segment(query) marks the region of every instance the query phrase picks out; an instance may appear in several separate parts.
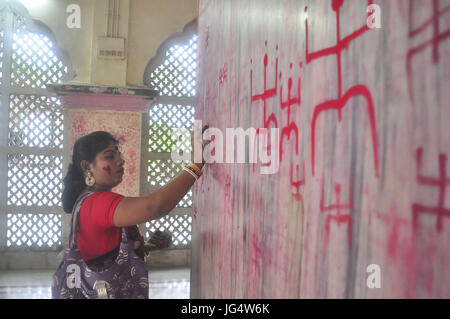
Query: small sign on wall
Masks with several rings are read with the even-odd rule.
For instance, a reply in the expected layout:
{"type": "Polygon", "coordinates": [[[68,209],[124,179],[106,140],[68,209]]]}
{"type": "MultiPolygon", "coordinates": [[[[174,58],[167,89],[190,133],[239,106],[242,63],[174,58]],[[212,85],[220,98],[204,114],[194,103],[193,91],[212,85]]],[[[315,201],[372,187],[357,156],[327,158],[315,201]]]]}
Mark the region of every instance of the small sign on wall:
{"type": "Polygon", "coordinates": [[[99,37],[98,40],[98,57],[105,59],[118,59],[122,60],[125,59],[125,38],[99,37]]]}

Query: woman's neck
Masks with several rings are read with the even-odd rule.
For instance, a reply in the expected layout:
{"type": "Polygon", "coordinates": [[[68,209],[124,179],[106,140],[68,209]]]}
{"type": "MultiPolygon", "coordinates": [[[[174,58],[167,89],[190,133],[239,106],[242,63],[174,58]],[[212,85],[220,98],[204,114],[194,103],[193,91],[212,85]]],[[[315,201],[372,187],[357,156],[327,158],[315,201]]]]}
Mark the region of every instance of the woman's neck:
{"type": "Polygon", "coordinates": [[[97,184],[90,187],[86,187],[85,190],[85,191],[98,192],[111,192],[112,190],[112,188],[106,186],[98,185],[97,184]]]}

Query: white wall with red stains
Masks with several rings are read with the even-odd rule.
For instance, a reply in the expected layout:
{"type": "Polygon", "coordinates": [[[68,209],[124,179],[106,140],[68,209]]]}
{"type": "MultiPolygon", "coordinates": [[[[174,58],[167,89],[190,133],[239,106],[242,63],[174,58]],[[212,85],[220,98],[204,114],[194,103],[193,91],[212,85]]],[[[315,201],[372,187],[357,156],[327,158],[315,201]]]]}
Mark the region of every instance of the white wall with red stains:
{"type": "Polygon", "coordinates": [[[225,132],[226,128],[280,128],[279,149],[270,149],[280,155],[280,166],[277,174],[260,175],[261,164],[209,164],[195,188],[192,255],[191,298],[450,298],[450,292],[450,58],[450,0],[303,1],[272,1],[268,0],[228,1],[199,0],[199,76],[196,118],[225,132]],[[374,2],[381,10],[381,28],[369,29],[367,7],[374,2]],[[369,285],[372,264],[380,266],[380,288],[369,285]]]}

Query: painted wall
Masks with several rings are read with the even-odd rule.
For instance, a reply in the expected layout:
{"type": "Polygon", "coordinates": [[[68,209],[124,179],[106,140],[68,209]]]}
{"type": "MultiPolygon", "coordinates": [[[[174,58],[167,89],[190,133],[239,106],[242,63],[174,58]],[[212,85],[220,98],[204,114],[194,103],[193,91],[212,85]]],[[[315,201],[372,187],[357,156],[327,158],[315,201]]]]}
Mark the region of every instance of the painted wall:
{"type": "MultiPolygon", "coordinates": [[[[272,165],[279,159],[279,171],[269,175],[261,174],[265,161],[258,157],[256,164],[211,164],[195,187],[191,287],[191,298],[450,298],[450,292],[450,177],[450,103],[450,0],[374,1],[381,9],[381,29],[370,29],[366,26],[368,1],[317,1],[285,0],[224,1],[200,0],[199,5],[199,94],[196,118],[223,131],[225,144],[225,128],[279,128],[279,134],[269,146],[254,139],[259,148],[273,152],[272,165]],[[374,284],[371,264],[378,264],[381,276],[381,288],[368,288],[367,281],[374,284]]],[[[270,138],[261,129],[256,136],[270,138]]],[[[249,149],[249,154],[257,155],[257,147],[249,149]]]]}

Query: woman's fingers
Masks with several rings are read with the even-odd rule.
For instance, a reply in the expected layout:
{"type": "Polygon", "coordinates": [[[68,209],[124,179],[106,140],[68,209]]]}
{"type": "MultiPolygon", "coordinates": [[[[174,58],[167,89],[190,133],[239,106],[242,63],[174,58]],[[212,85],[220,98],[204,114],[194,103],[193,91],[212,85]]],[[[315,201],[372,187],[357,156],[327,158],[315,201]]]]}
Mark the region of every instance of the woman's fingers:
{"type": "Polygon", "coordinates": [[[192,153],[191,151],[192,157],[193,162],[194,160],[194,152],[195,148],[194,145],[198,145],[199,147],[201,144],[202,160],[203,164],[205,162],[204,159],[203,154],[204,148],[213,140],[204,140],[203,137],[204,132],[209,128],[209,125],[204,125],[202,128],[202,133],[200,136],[196,135],[193,131],[190,132],[191,136],[191,141],[192,153]]]}

